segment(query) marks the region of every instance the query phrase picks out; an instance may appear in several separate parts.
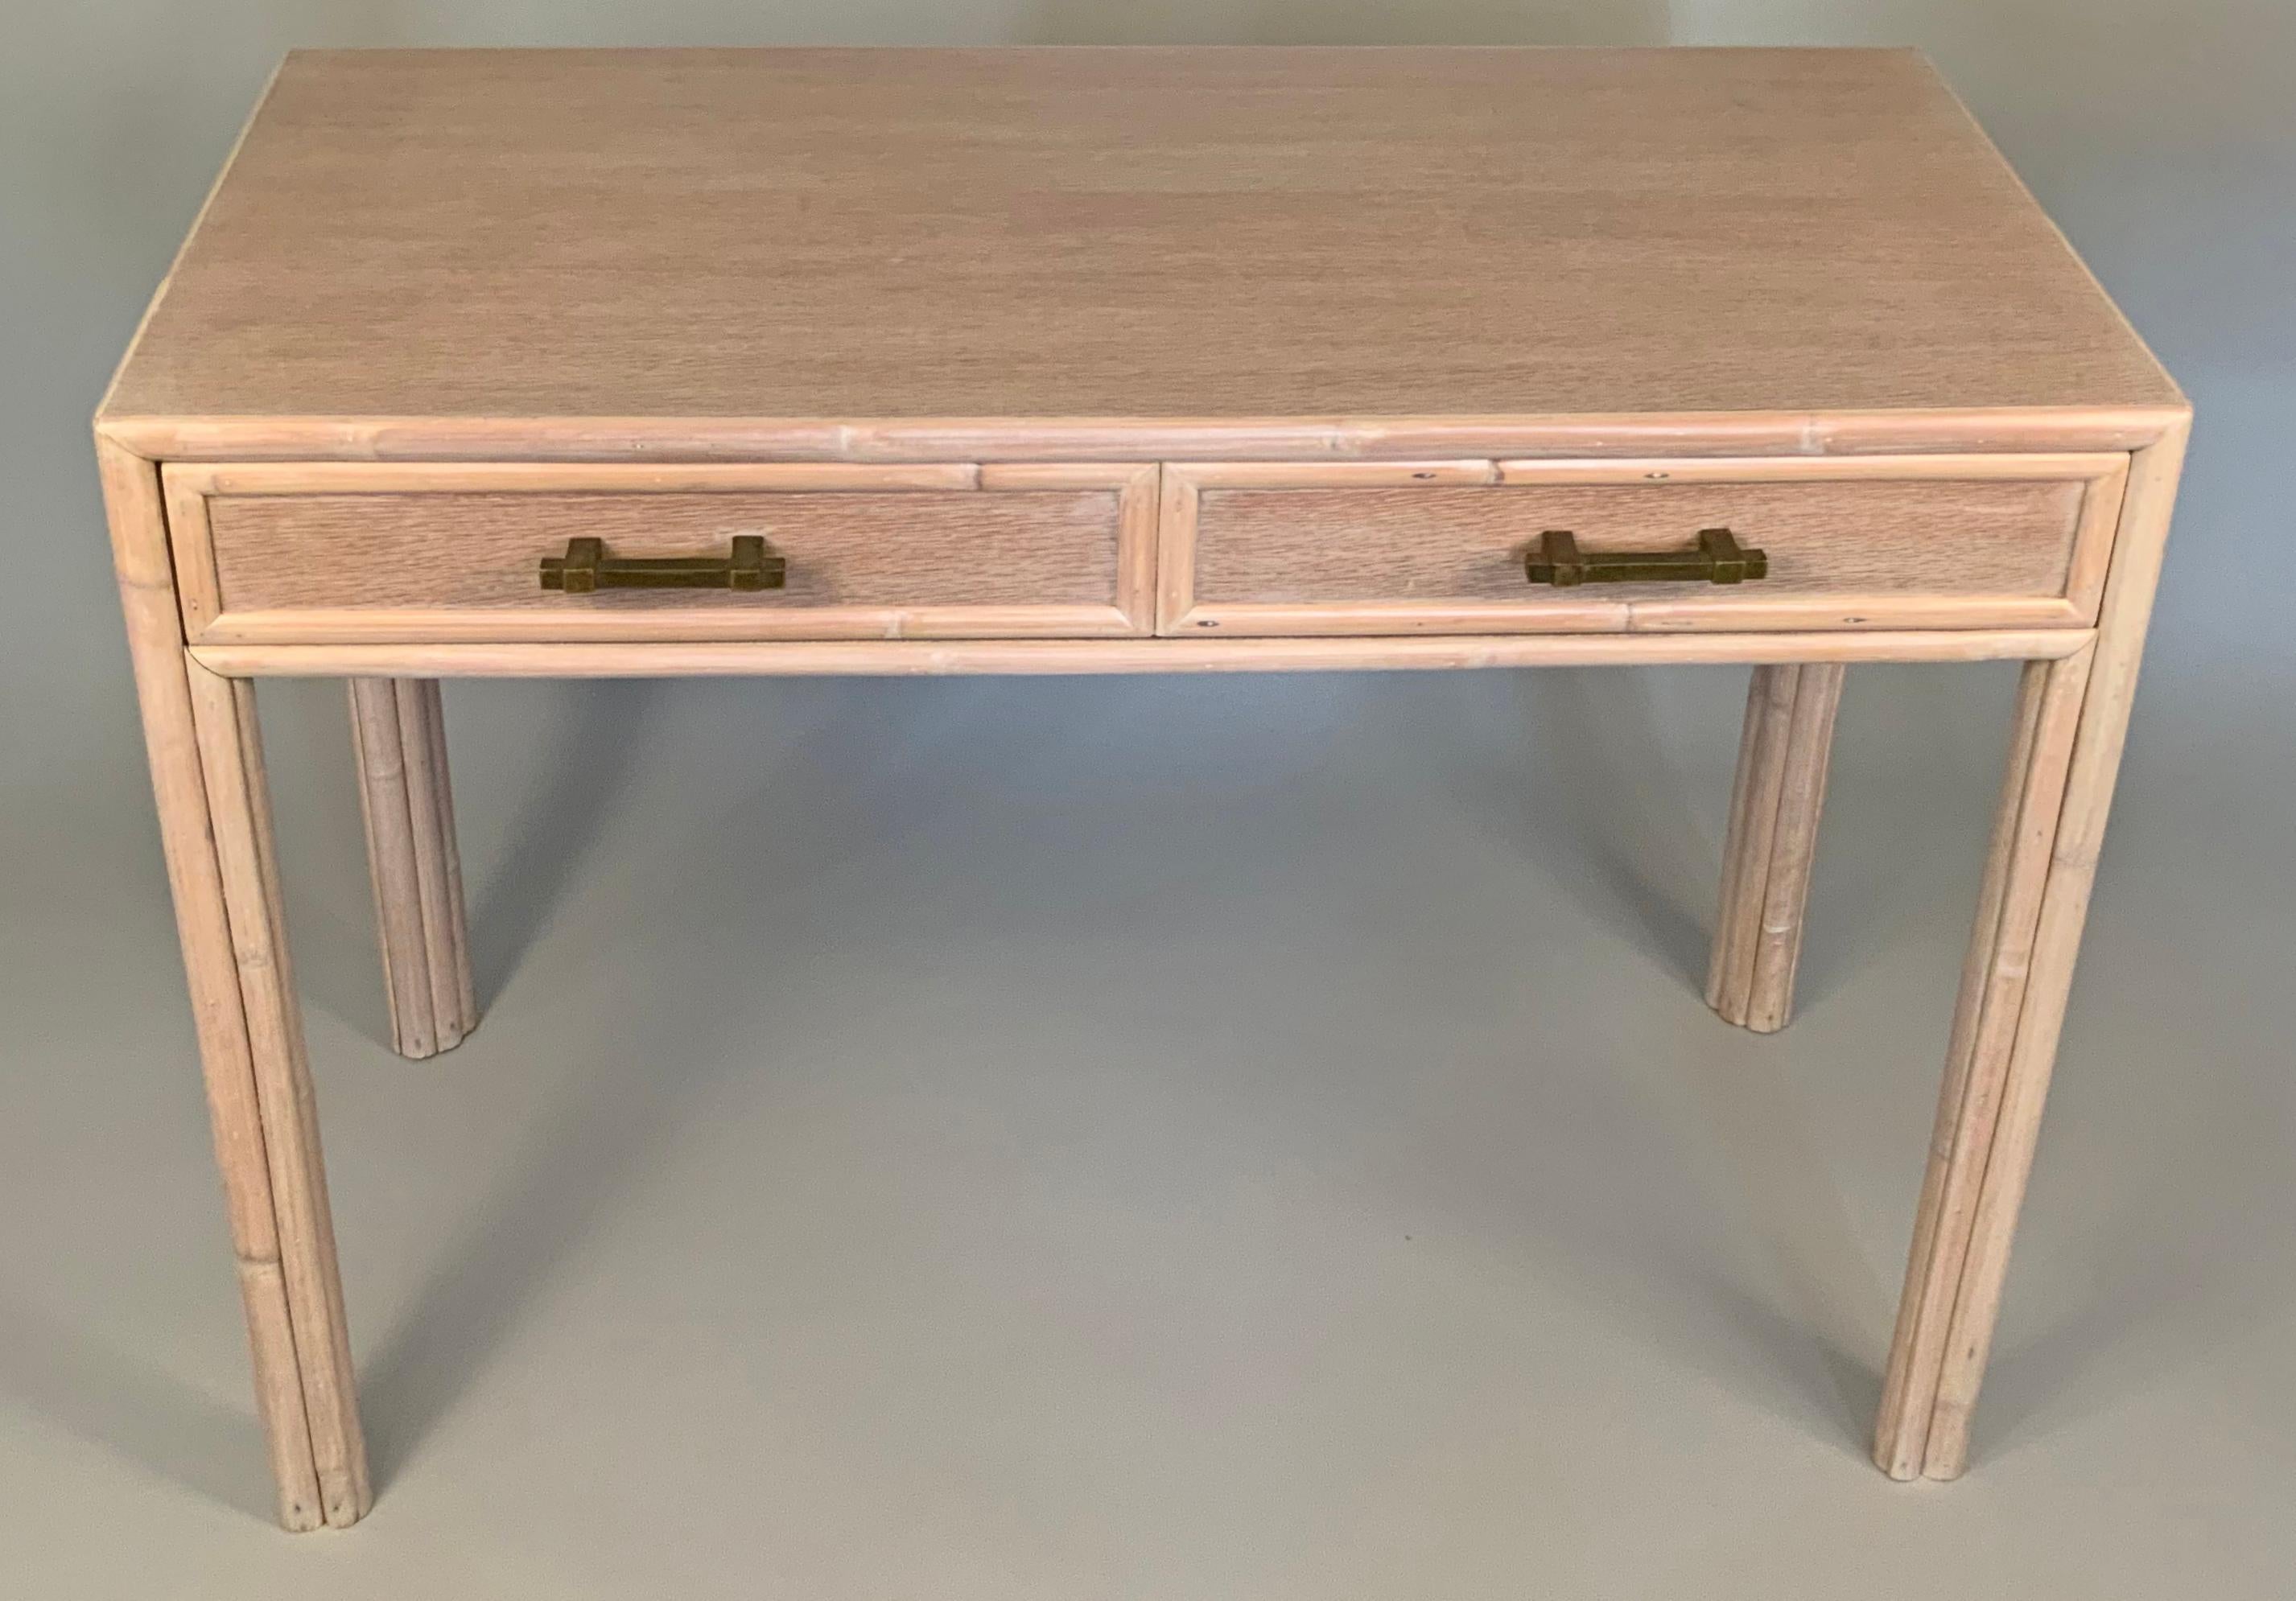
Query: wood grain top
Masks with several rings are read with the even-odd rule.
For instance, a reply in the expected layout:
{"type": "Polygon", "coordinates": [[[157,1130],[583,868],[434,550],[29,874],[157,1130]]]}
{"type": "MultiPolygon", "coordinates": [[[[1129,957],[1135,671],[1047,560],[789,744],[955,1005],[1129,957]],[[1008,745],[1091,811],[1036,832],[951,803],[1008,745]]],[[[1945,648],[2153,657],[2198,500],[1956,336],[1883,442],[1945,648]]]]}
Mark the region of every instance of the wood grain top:
{"type": "Polygon", "coordinates": [[[1014,50],[394,51],[298,53],[288,58],[122,369],[101,420],[1069,419],[1482,418],[2181,407],[2178,393],[1923,57],[1903,51],[1063,48],[1014,50]]]}

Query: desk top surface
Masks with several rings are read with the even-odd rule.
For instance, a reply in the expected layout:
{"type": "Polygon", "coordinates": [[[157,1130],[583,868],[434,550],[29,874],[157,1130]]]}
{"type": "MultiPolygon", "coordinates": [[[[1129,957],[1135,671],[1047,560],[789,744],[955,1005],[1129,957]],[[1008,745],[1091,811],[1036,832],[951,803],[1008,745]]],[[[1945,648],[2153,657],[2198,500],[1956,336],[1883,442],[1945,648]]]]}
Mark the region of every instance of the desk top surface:
{"type": "Polygon", "coordinates": [[[298,53],[284,63],[105,403],[106,418],[1085,418],[1523,417],[2176,406],[2177,392],[1927,62],[1903,50],[1031,49],[298,53]]]}

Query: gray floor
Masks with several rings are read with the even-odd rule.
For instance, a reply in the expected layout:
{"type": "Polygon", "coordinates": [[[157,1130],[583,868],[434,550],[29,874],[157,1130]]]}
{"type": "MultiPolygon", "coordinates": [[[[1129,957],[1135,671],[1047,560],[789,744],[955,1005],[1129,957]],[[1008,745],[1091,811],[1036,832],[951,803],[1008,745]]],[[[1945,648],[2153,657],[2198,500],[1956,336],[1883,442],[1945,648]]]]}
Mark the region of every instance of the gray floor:
{"type": "Polygon", "coordinates": [[[2296,1584],[2296,1246],[2284,796],[2296,763],[2284,718],[2173,718],[2193,683],[2147,699],[2110,851],[1970,1476],[1955,1486],[1892,1487],[1863,1456],[2008,711],[2009,668],[1853,672],[1796,1025],[1764,1041],[1719,1025],[1697,997],[1742,674],[1702,670],[1197,680],[453,686],[448,694],[486,1024],[460,1051],[416,1066],[389,1054],[337,686],[266,686],[264,706],[380,1502],[356,1531],[295,1539],[275,1532],[148,803],[138,781],[27,802],[0,837],[0,992],[12,1058],[0,1099],[0,1586],[7,1596],[1308,1597],[2285,1597],[2296,1584]]]}

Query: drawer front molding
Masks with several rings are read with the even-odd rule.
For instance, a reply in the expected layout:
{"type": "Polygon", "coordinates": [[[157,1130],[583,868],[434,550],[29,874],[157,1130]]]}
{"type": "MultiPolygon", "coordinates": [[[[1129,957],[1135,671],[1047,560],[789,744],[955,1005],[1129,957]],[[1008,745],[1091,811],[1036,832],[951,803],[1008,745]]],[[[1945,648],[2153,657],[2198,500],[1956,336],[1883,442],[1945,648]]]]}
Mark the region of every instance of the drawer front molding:
{"type": "Polygon", "coordinates": [[[2128,457],[2120,453],[1585,461],[1476,459],[1341,463],[1168,462],[1161,490],[1158,631],[1167,635],[1464,634],[1965,628],[2087,627],[2095,621],[2126,482],[2128,457]],[[1547,528],[1570,529],[1588,552],[1688,550],[1710,527],[1731,527],[1739,544],[1766,552],[1761,579],[1726,584],[1654,582],[1538,586],[1527,579],[1524,564],[1547,528]]]}
{"type": "Polygon", "coordinates": [[[1152,463],[313,463],[168,464],[163,474],[187,639],[198,644],[1105,637],[1146,634],[1152,627],[1158,467],[1152,463]],[[578,594],[544,587],[543,560],[564,557],[571,539],[600,539],[611,557],[724,559],[742,535],[762,535],[777,563],[775,584],[760,589],[612,588],[578,594]]]}

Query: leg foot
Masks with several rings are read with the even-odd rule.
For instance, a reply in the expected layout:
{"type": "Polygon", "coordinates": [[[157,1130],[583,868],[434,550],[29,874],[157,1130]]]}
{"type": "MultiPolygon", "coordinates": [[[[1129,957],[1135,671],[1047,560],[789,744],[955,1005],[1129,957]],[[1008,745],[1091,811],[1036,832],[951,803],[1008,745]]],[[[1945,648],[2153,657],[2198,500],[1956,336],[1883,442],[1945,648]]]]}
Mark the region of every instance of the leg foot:
{"type": "Polygon", "coordinates": [[[1753,671],[1725,853],[1724,875],[1707,990],[1708,1003],[1726,1020],[1756,1032],[1775,1032],[1789,1020],[1810,870],[1845,668],[1836,663],[1757,666],[1753,671]]]}
{"type": "Polygon", "coordinates": [[[455,833],[441,700],[437,681],[359,679],[349,685],[352,722],[395,1050],[416,1060],[454,1048],[477,1025],[478,1016],[470,966],[459,859],[455,833]]]}

